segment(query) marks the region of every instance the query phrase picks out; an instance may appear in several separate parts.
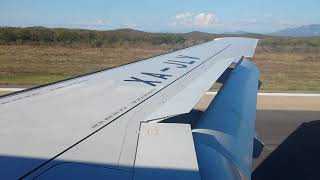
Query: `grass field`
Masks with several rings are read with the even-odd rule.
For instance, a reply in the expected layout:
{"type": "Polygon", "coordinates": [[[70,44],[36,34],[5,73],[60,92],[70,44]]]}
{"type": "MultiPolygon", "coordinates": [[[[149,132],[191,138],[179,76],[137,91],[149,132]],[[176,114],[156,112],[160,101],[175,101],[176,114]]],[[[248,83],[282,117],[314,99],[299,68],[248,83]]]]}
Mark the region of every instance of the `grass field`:
{"type": "Polygon", "coordinates": [[[320,92],[320,47],[287,46],[279,47],[262,46],[258,46],[254,59],[255,63],[257,64],[260,69],[261,73],[261,79],[263,82],[262,90],[269,91],[290,91],[313,92],[320,92]]]}
{"type": "Polygon", "coordinates": [[[31,86],[44,84],[70,77],[98,70],[103,69],[138,60],[168,51],[168,49],[162,48],[155,49],[139,48],[73,48],[50,46],[40,46],[18,45],[0,45],[0,86],[31,86]]]}
{"type": "MultiPolygon", "coordinates": [[[[82,48],[77,48],[57,46],[52,46],[10,45],[0,45],[0,87],[8,86],[12,87],[41,85],[77,75],[126,63],[163,53],[172,49],[168,46],[156,46],[140,48],[139,47],[99,48],[92,48],[88,47],[82,48]]],[[[306,46],[296,46],[292,45],[279,47],[261,44],[257,48],[254,60],[261,70],[261,79],[263,82],[262,90],[267,91],[290,91],[313,92],[320,92],[320,47],[306,46]]]]}

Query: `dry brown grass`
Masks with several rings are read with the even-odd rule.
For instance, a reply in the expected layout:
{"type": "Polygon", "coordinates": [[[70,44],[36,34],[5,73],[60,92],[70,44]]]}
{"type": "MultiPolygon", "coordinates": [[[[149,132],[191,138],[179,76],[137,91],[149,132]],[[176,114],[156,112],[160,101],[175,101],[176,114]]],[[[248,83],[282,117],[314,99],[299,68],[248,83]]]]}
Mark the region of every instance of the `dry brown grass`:
{"type": "Polygon", "coordinates": [[[127,63],[138,60],[168,51],[168,49],[161,47],[149,49],[135,48],[71,48],[63,47],[41,46],[26,46],[2,45],[0,48],[0,86],[38,85],[48,83],[63,79],[68,77],[86,73],[127,63]]]}
{"type": "Polygon", "coordinates": [[[320,47],[306,47],[302,46],[298,47],[280,47],[258,46],[255,54],[254,61],[260,69],[261,73],[261,79],[263,82],[262,90],[271,91],[309,91],[320,92],[320,47]]]}
{"type": "MultiPolygon", "coordinates": [[[[30,46],[2,45],[0,48],[0,86],[33,86],[52,82],[73,76],[101,69],[107,68],[153,56],[170,50],[177,47],[160,46],[146,47],[97,48],[73,48],[54,46],[30,46]]],[[[282,47],[258,46],[254,59],[254,62],[259,66],[263,83],[262,90],[267,91],[299,91],[320,92],[320,47],[282,47]]]]}

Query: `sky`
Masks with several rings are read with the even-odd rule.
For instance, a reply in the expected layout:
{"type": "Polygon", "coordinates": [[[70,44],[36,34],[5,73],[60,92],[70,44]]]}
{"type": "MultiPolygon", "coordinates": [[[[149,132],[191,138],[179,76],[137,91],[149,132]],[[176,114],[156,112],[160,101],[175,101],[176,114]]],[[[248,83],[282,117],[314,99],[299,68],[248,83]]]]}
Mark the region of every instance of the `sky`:
{"type": "Polygon", "coordinates": [[[80,28],[102,30],[106,30],[122,28],[130,28],[144,31],[155,32],[178,32],[201,31],[215,33],[243,31],[261,33],[268,33],[290,27],[296,27],[301,25],[316,24],[320,24],[319,0],[248,0],[160,0],[156,1],[152,0],[0,0],[0,26],[16,26],[20,27],[31,26],[59,27],[70,28],[80,28]]]}

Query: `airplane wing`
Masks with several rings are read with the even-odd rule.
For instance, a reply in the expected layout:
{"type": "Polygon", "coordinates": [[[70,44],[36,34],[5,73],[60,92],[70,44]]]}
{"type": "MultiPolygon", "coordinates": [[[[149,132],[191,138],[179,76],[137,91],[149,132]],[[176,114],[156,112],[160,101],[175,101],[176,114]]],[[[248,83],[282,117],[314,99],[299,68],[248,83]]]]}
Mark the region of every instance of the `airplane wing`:
{"type": "MultiPolygon", "coordinates": [[[[240,91],[252,83],[244,83],[249,79],[255,82],[257,74],[246,76],[251,68],[243,57],[252,57],[258,41],[254,39],[244,38],[222,38],[191,47],[157,56],[140,61],[81,76],[7,95],[0,97],[0,179],[7,179],[100,179],[159,179],[171,179],[175,178],[192,179],[205,178],[202,160],[198,154],[198,150],[204,151],[198,143],[199,135],[205,127],[206,121],[196,125],[199,129],[194,129],[190,125],[177,122],[173,123],[160,123],[169,117],[190,112],[194,106],[205,92],[212,86],[231,64],[237,64],[233,74],[229,74],[230,79],[234,78],[245,77],[233,93],[238,97],[256,96],[257,87],[252,91],[240,91]],[[249,69],[243,71],[237,70],[237,66],[249,69]]],[[[241,160],[232,154],[232,147],[228,145],[231,149],[225,148],[230,154],[226,153],[220,158],[228,157],[235,159],[233,167],[237,167],[243,176],[248,176],[245,168],[241,168],[241,160]]],[[[256,109],[254,103],[249,103],[249,107],[256,109]]],[[[238,100],[247,102],[243,97],[238,100]]],[[[219,94],[226,96],[224,92],[219,94]]],[[[248,136],[240,138],[252,138],[248,136]]]]}

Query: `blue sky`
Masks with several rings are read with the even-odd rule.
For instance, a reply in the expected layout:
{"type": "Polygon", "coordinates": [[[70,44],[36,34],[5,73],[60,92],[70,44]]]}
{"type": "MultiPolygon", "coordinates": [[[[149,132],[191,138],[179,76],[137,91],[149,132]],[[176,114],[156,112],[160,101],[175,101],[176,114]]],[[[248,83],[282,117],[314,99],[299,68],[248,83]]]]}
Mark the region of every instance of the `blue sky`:
{"type": "Polygon", "coordinates": [[[245,31],[264,33],[272,32],[284,28],[310,24],[320,24],[320,0],[280,0],[276,1],[268,0],[264,1],[260,0],[163,0],[156,1],[148,0],[59,0],[0,0],[0,26],[41,26],[52,27],[83,28],[103,30],[122,28],[130,28],[147,31],[158,32],[186,32],[196,30],[210,32],[222,32],[245,31]]]}

